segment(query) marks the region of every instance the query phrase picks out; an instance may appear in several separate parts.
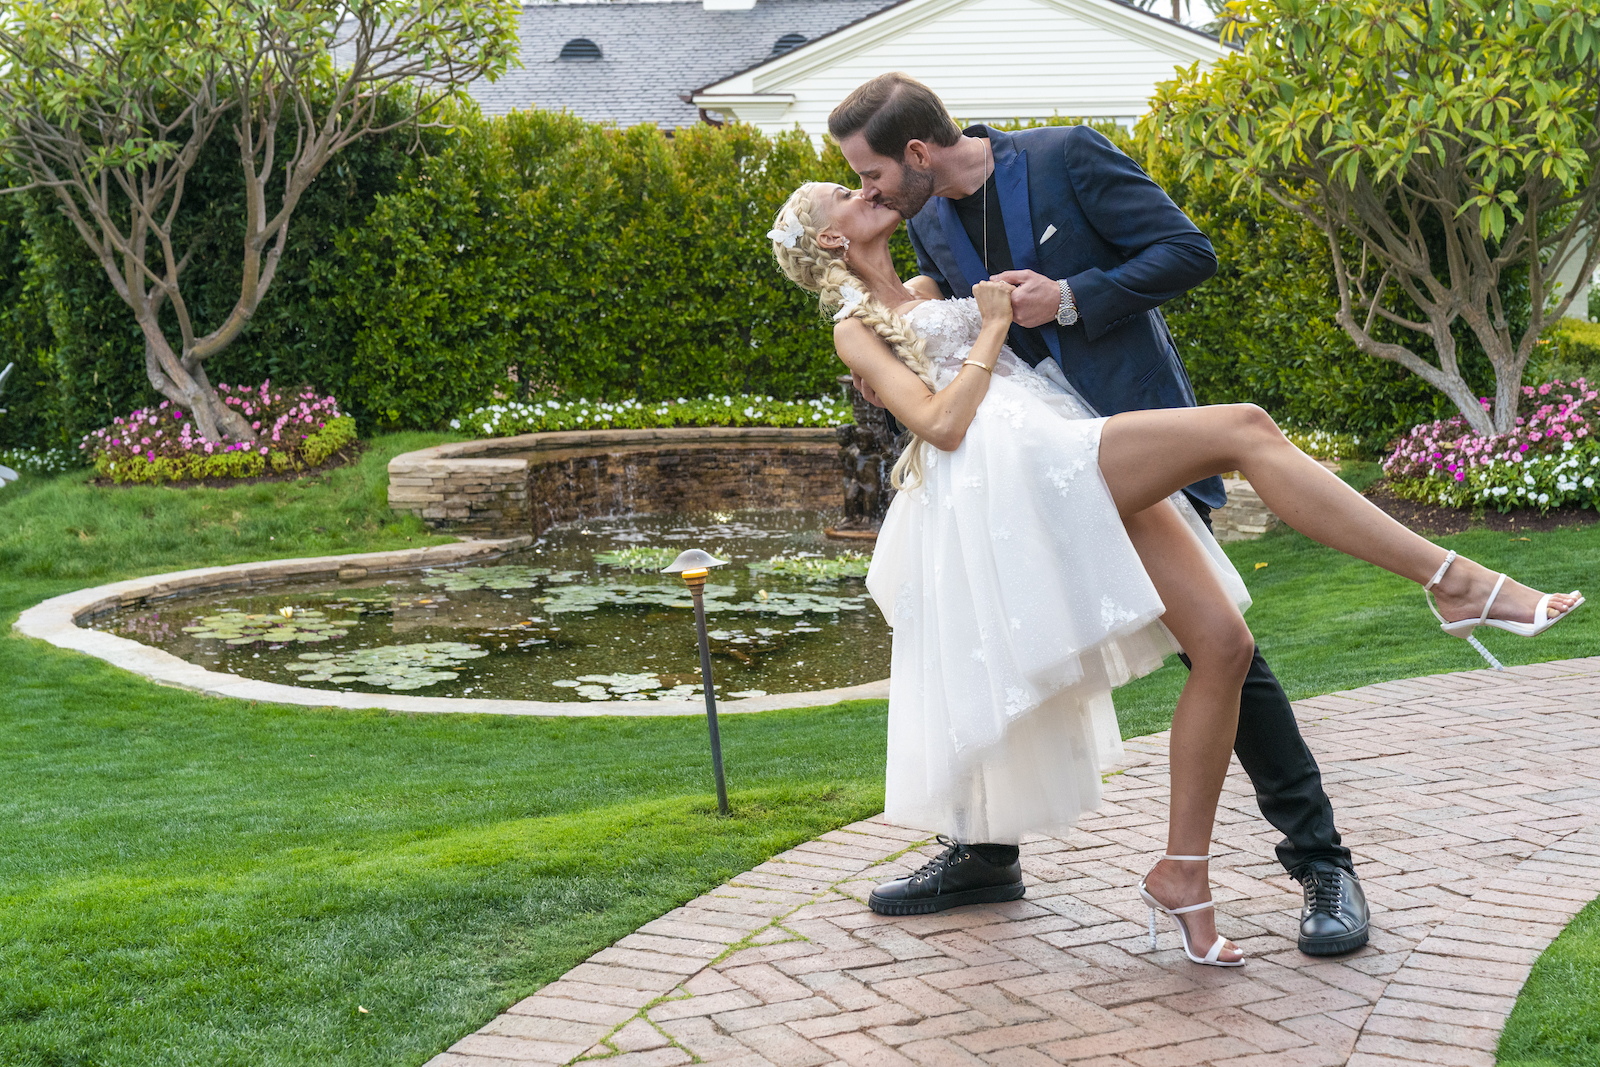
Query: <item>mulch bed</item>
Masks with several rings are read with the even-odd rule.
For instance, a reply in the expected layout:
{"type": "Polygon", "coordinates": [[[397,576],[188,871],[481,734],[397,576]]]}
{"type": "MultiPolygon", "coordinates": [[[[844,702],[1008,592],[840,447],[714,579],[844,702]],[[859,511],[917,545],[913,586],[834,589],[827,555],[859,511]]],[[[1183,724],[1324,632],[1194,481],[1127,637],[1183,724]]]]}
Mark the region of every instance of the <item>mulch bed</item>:
{"type": "MultiPolygon", "coordinates": [[[[368,447],[364,441],[356,440],[335,451],[322,463],[314,467],[242,478],[211,478],[160,482],[160,487],[187,488],[203,487],[224,488],[270,482],[288,482],[319,475],[333,469],[354,463],[368,447]]],[[[130,488],[155,484],[147,482],[116,483],[109,479],[95,478],[88,483],[98,487],[115,488],[130,488]]]]}
{"type": "Polygon", "coordinates": [[[1380,480],[1367,489],[1364,495],[1382,510],[1415,532],[1432,535],[1449,535],[1476,529],[1515,533],[1543,532],[1562,527],[1592,524],[1600,520],[1600,511],[1569,505],[1541,514],[1534,510],[1518,510],[1503,514],[1490,509],[1451,508],[1421,503],[1395,496],[1385,480],[1380,480]]]}

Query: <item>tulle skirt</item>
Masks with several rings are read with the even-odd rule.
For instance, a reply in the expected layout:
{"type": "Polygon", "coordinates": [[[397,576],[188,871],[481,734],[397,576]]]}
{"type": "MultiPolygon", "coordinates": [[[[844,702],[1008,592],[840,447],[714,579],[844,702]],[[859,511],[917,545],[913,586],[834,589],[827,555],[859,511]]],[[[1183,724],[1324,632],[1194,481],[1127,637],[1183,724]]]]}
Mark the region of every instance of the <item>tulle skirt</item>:
{"type": "MultiPolygon", "coordinates": [[[[977,842],[1016,843],[1025,832],[1062,832],[1100,801],[1102,774],[1115,766],[1122,750],[1111,690],[1157,668],[1179,646],[1159,620],[1165,609],[1121,523],[1097,461],[1103,419],[1093,417],[1071,394],[1052,363],[1040,366],[1051,384],[996,376],[962,443],[951,453],[925,446],[922,484],[897,494],[884,521],[867,579],[869,590],[893,629],[888,736],[886,817],[893,822],[977,842]]],[[[1241,610],[1250,603],[1243,582],[1180,492],[1172,498],[1206,548],[1211,566],[1241,610]]]]}

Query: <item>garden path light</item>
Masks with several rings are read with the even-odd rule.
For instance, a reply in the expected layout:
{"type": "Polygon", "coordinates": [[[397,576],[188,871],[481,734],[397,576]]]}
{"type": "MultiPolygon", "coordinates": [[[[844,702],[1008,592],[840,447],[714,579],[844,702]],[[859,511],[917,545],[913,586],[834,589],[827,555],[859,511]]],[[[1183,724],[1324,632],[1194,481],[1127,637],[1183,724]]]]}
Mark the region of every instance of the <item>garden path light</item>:
{"type": "Polygon", "coordinates": [[[727,563],[700,549],[691,549],[680,554],[674,562],[662,570],[663,574],[679,574],[692,594],[697,628],[702,678],[719,809],[719,814],[729,815],[718,727],[703,598],[703,590],[710,568],[727,563]]]}

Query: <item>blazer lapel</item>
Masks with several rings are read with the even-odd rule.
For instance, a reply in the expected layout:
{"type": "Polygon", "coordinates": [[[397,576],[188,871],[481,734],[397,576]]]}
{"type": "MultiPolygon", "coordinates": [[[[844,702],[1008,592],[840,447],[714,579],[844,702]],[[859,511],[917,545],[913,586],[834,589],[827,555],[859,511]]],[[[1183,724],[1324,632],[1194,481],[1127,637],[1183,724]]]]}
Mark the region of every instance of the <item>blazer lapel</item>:
{"type": "MultiPolygon", "coordinates": [[[[1033,234],[1033,220],[1028,189],[1028,170],[1026,152],[1017,150],[1009,135],[990,129],[989,137],[994,157],[996,184],[1014,269],[1038,271],[1038,256],[1033,234]]],[[[1055,322],[1049,322],[1040,327],[1040,332],[1056,362],[1062,364],[1060,341],[1055,322]]],[[[949,214],[954,218],[953,208],[949,214]]]]}
{"type": "Polygon", "coordinates": [[[970,296],[973,285],[988,278],[989,274],[954,210],[952,201],[944,197],[936,197],[935,202],[938,219],[943,236],[965,284],[966,295],[970,296]]]}

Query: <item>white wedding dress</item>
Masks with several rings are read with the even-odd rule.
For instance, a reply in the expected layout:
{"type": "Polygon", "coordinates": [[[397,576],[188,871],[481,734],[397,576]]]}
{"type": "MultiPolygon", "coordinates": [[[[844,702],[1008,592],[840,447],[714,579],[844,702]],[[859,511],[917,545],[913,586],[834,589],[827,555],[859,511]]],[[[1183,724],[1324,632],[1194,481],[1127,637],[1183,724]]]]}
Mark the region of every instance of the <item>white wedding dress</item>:
{"type": "MultiPolygon", "coordinates": [[[[866,581],[893,631],[888,732],[886,818],[898,824],[943,833],[963,842],[1015,843],[1025,833],[1063,831],[1100,802],[1101,778],[1123,751],[1110,690],[1156,668],[1179,647],[1159,619],[1165,609],[1125,532],[1097,463],[1103,422],[1077,395],[1052,361],[1033,369],[1003,347],[989,387],[961,444],[949,453],[924,444],[922,484],[897,494],[884,520],[866,581]]],[[[926,342],[940,389],[951,382],[982,326],[974,299],[924,302],[908,316],[926,342]]],[[[1226,591],[1244,609],[1250,602],[1242,580],[1180,493],[1172,498],[1205,546],[1226,591]]]]}

